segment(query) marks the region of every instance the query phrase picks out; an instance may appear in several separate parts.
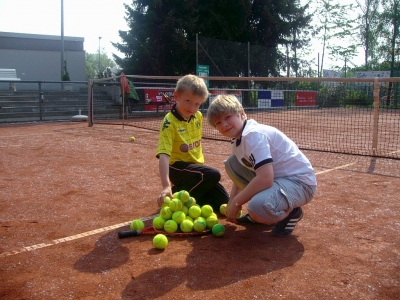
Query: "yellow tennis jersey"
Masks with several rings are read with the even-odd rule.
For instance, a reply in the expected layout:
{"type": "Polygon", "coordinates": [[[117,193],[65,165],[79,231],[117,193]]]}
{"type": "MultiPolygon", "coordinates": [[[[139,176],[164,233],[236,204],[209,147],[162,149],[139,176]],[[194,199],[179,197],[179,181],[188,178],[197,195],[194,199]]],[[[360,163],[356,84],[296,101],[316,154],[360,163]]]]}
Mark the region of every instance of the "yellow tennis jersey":
{"type": "Polygon", "coordinates": [[[179,115],[177,111],[173,108],[164,118],[160,126],[160,130],[157,151],[157,159],[160,154],[166,154],[170,156],[170,166],[177,161],[181,161],[191,163],[204,164],[204,157],[202,151],[201,138],[202,140],[202,132],[203,116],[199,111],[193,116],[189,120],[185,120],[179,115]]]}

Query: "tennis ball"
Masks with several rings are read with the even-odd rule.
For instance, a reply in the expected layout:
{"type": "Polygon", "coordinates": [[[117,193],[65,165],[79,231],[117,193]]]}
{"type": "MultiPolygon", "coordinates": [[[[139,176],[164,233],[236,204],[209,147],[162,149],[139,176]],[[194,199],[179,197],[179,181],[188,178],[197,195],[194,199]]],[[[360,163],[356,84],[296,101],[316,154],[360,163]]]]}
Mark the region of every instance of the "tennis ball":
{"type": "Polygon", "coordinates": [[[192,206],[196,204],[196,201],[194,197],[189,197],[188,201],[184,203],[185,206],[190,208],[192,206]]]}
{"type": "Polygon", "coordinates": [[[172,199],[169,204],[169,207],[173,212],[181,210],[183,205],[181,201],[178,199],[172,199]]]}
{"type": "Polygon", "coordinates": [[[133,230],[140,230],[144,228],[144,224],[142,220],[133,220],[130,225],[130,229],[133,230]]]}
{"type": "Polygon", "coordinates": [[[191,218],[191,217],[187,215],[186,218],[186,219],[192,221],[190,222],[194,222],[193,218],[191,218]]]}
{"type": "Polygon", "coordinates": [[[158,234],[154,236],[153,241],[153,246],[157,249],[163,249],[168,245],[168,241],[167,237],[163,234],[158,234]]]}
{"type": "Polygon", "coordinates": [[[220,207],[220,212],[221,214],[226,216],[226,212],[227,204],[222,204],[220,207]]]}
{"type": "Polygon", "coordinates": [[[201,216],[205,218],[210,217],[213,212],[213,210],[211,206],[209,205],[203,205],[201,208],[201,216]]]}
{"type": "Polygon", "coordinates": [[[179,192],[178,193],[177,198],[183,202],[184,203],[186,203],[189,199],[190,197],[189,192],[185,191],[187,190],[183,190],[179,192]]]}
{"type": "Polygon", "coordinates": [[[197,206],[193,206],[189,208],[188,212],[189,216],[193,218],[194,219],[198,218],[201,214],[201,210],[200,207],[197,206]]]}
{"type": "Polygon", "coordinates": [[[242,214],[242,210],[239,210],[237,213],[236,218],[239,218],[242,214]]]}
{"type": "Polygon", "coordinates": [[[193,229],[197,232],[201,232],[205,230],[206,228],[206,224],[205,220],[199,218],[195,220],[194,219],[193,225],[193,229]]]}
{"type": "Polygon", "coordinates": [[[177,211],[172,214],[172,220],[174,220],[177,224],[181,224],[186,218],[186,215],[181,211],[177,211]]]}
{"type": "Polygon", "coordinates": [[[153,219],[153,226],[155,229],[162,230],[164,227],[165,222],[167,222],[160,216],[158,216],[153,219]]]}
{"type": "Polygon", "coordinates": [[[211,229],[215,224],[218,224],[218,218],[217,218],[214,216],[208,216],[210,217],[206,218],[206,227],[211,229]]]}
{"type": "Polygon", "coordinates": [[[179,192],[175,192],[173,195],[173,199],[178,199],[178,196],[179,192]]]}
{"type": "Polygon", "coordinates": [[[189,208],[184,205],[183,206],[181,210],[185,215],[188,215],[188,212],[189,208]]]}
{"type": "Polygon", "coordinates": [[[218,237],[223,236],[225,231],[225,227],[221,224],[216,224],[212,227],[212,231],[213,235],[218,237]]]}
{"type": "Polygon", "coordinates": [[[193,229],[194,223],[189,220],[185,220],[180,224],[180,228],[182,232],[191,232],[193,229]]]}
{"type": "Polygon", "coordinates": [[[133,141],[131,142],[135,141],[135,137],[133,135],[131,138],[130,136],[130,141],[133,141]]]}
{"type": "Polygon", "coordinates": [[[164,230],[167,232],[172,233],[176,232],[176,231],[178,228],[178,224],[173,220],[169,220],[165,222],[164,226],[164,230]]]}
{"type": "Polygon", "coordinates": [[[169,206],[165,206],[167,207],[163,207],[160,211],[160,213],[161,217],[165,220],[169,220],[171,218],[173,213],[169,206]]]}
{"type": "Polygon", "coordinates": [[[171,200],[172,199],[168,196],[167,195],[164,199],[164,203],[165,203],[169,204],[171,200]]]}

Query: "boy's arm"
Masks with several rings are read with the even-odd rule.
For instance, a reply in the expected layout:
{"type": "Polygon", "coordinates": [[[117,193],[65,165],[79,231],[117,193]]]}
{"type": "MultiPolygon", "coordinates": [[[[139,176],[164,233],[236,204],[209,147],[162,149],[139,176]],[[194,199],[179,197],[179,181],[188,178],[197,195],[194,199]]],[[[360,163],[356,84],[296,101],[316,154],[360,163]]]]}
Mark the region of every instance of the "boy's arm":
{"type": "Polygon", "coordinates": [[[169,161],[170,157],[166,154],[160,154],[159,157],[159,170],[161,181],[162,186],[162,190],[158,198],[158,204],[160,208],[163,203],[165,197],[168,196],[172,197],[172,192],[169,177],[169,161]]]}
{"type": "Polygon", "coordinates": [[[256,170],[256,175],[241,192],[234,183],[231,194],[229,202],[226,211],[228,219],[232,222],[236,222],[236,213],[240,210],[242,205],[246,203],[256,194],[272,186],[274,179],[274,175],[273,168],[272,164],[268,164],[256,170]],[[234,190],[235,186],[237,189],[236,195],[233,194],[234,190]]]}

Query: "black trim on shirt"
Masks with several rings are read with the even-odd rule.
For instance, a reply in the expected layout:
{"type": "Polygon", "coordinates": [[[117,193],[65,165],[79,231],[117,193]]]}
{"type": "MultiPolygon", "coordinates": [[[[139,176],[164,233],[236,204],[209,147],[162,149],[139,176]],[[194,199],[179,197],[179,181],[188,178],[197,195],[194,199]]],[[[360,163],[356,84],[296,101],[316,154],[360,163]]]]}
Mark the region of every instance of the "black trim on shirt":
{"type": "Polygon", "coordinates": [[[179,113],[176,108],[176,102],[172,107],[171,109],[171,113],[180,121],[184,121],[188,123],[193,119],[195,118],[195,115],[191,115],[188,120],[184,119],[179,113]]]}
{"type": "Polygon", "coordinates": [[[258,163],[254,166],[254,170],[256,170],[265,165],[273,163],[273,159],[271,158],[267,158],[269,159],[266,159],[258,163]]]}
{"type": "MultiPolygon", "coordinates": [[[[242,135],[241,135],[240,139],[236,139],[236,147],[238,147],[240,145],[241,141],[242,135]]],[[[244,129],[247,123],[247,120],[244,120],[244,124],[241,132],[243,132],[244,129]]]]}

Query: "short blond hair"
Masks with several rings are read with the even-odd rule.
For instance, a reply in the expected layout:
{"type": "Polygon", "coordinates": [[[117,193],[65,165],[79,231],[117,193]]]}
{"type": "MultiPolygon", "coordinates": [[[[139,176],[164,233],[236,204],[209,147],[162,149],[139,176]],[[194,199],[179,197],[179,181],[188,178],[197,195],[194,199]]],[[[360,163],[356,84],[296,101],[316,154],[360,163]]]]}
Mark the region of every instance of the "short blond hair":
{"type": "Polygon", "coordinates": [[[244,114],[245,118],[246,118],[242,104],[239,101],[235,95],[229,94],[225,94],[223,95],[219,95],[214,98],[209,107],[207,111],[207,121],[209,125],[215,128],[215,121],[221,117],[227,114],[244,114]]]}
{"type": "Polygon", "coordinates": [[[186,91],[193,93],[193,94],[201,96],[204,100],[203,102],[208,98],[209,94],[207,87],[204,80],[196,75],[189,74],[180,78],[177,83],[175,90],[178,93],[186,91]]]}

